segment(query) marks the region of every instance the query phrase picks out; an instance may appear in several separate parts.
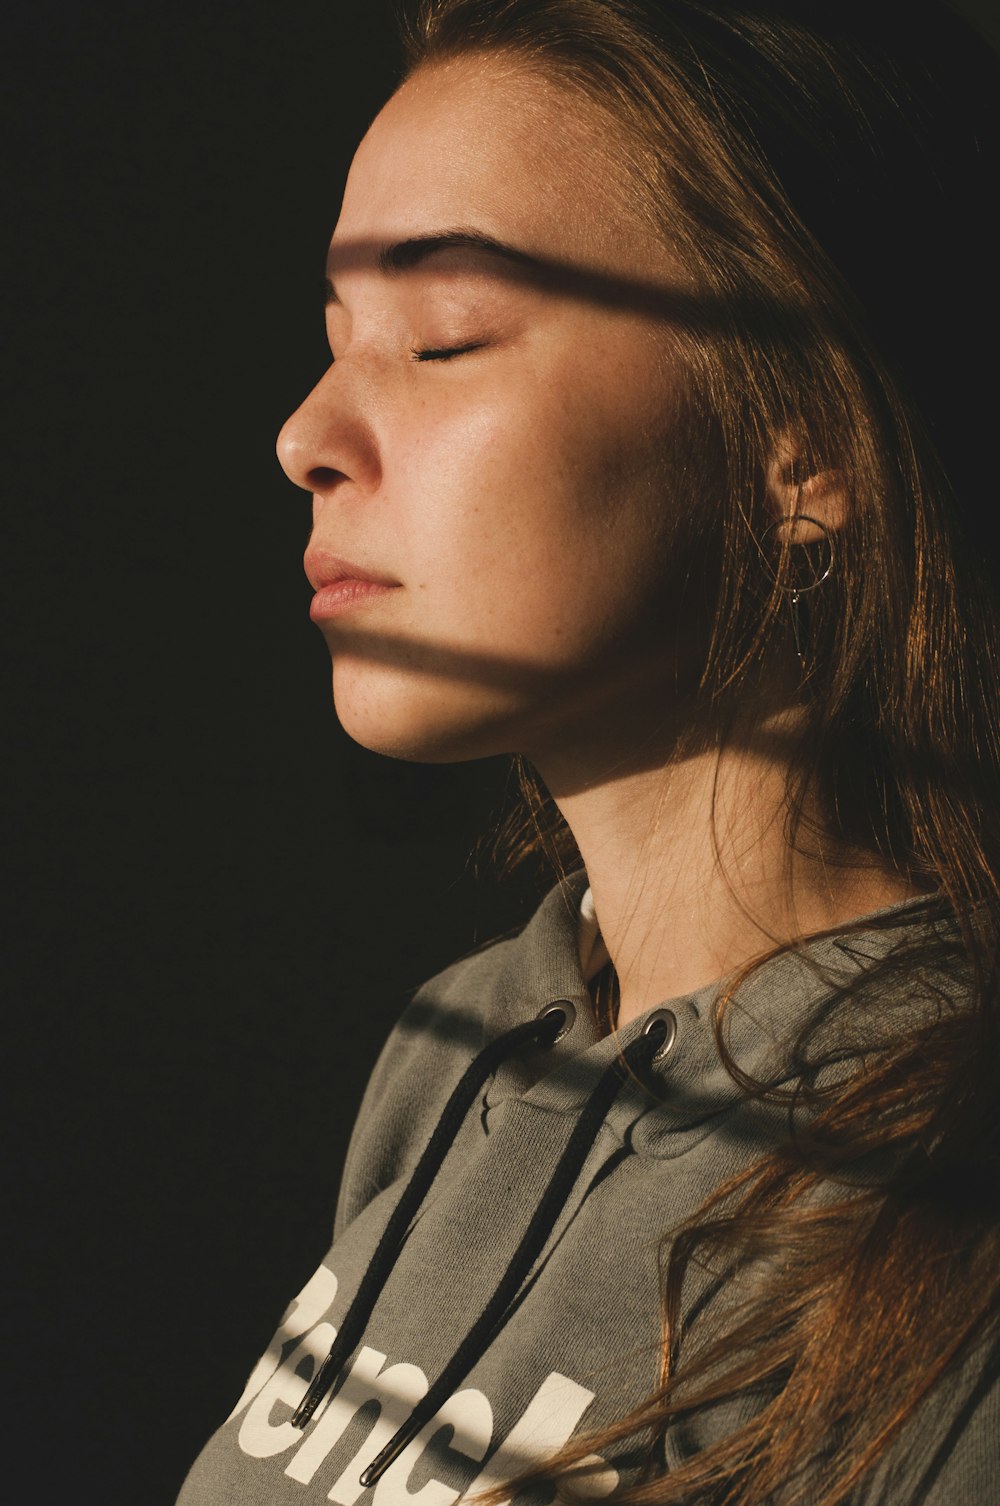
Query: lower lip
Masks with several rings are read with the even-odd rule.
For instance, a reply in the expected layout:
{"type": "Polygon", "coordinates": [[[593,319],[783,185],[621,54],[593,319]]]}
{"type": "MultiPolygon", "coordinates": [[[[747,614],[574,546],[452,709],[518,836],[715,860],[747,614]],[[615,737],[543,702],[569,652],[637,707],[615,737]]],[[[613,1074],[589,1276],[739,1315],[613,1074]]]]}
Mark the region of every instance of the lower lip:
{"type": "Polygon", "coordinates": [[[367,604],[397,588],[392,585],[360,579],[350,578],[340,580],[317,591],[310,606],[310,618],[314,621],[327,621],[367,604]]]}

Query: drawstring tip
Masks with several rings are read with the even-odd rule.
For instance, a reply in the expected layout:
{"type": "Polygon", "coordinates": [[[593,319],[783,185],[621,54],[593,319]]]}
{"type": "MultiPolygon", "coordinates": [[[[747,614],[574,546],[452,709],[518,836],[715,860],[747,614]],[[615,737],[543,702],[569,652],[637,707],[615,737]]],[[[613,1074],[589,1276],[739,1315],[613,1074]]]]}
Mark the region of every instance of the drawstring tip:
{"type": "Polygon", "coordinates": [[[302,1400],[290,1418],[291,1425],[299,1429],[304,1429],[314,1414],[323,1398],[335,1379],[335,1373],[331,1364],[332,1355],[328,1355],[319,1368],[308,1387],[302,1400]]]}
{"type": "Polygon", "coordinates": [[[313,1414],[319,1402],[319,1396],[314,1394],[311,1388],[307,1392],[303,1400],[293,1413],[290,1419],[291,1425],[298,1429],[305,1429],[313,1414]]]}
{"type": "Polygon", "coordinates": [[[374,1486],[395,1461],[420,1430],[421,1422],[412,1418],[401,1427],[394,1436],[359,1477],[360,1484],[366,1488],[374,1486]]]}

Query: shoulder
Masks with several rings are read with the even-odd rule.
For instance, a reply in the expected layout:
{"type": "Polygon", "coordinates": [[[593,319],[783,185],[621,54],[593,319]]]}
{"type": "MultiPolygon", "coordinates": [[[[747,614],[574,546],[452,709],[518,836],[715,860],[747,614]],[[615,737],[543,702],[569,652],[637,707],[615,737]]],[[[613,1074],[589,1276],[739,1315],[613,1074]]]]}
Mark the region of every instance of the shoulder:
{"type": "Polygon", "coordinates": [[[958,1363],[937,1382],[896,1441],[857,1506],[897,1506],[898,1502],[922,1506],[957,1506],[961,1503],[994,1503],[1000,1501],[1000,1339],[994,1331],[972,1346],[958,1363]]]}
{"type": "Polygon", "coordinates": [[[372,1073],[351,1139],[338,1208],[336,1232],[345,1227],[375,1195],[411,1169],[466,1067],[487,1043],[524,1019],[539,998],[562,997],[581,987],[579,957],[580,904],[587,877],[581,869],[549,890],[525,926],[483,945],[432,977],[418,989],[392,1030],[372,1073]]]}
{"type": "Polygon", "coordinates": [[[490,1039],[523,1020],[528,994],[580,991],[579,947],[580,901],[586,886],[586,874],[579,869],[545,894],[527,923],[482,945],[433,976],[418,989],[395,1025],[377,1064],[373,1078],[373,1092],[383,1092],[398,1075],[410,1075],[415,1064],[426,1067],[433,1075],[461,1069],[490,1039]]]}
{"type": "Polygon", "coordinates": [[[518,935],[496,938],[449,965],[420,986],[404,1009],[383,1048],[371,1080],[382,1090],[401,1068],[410,1069],[417,1060],[443,1069],[452,1064],[461,1065],[481,1048],[498,982],[513,951],[517,947],[518,935]]]}
{"type": "Polygon", "coordinates": [[[994,1345],[967,1392],[938,1452],[928,1484],[927,1506],[940,1506],[961,1500],[984,1502],[1000,1500],[1000,1347],[994,1345]]]}
{"type": "Polygon", "coordinates": [[[339,1233],[375,1195],[409,1169],[418,1156],[464,1068],[483,1045],[497,985],[518,937],[502,937],[486,944],[442,970],[418,988],[386,1040],[366,1088],[349,1147],[338,1201],[335,1234],[339,1233]]]}

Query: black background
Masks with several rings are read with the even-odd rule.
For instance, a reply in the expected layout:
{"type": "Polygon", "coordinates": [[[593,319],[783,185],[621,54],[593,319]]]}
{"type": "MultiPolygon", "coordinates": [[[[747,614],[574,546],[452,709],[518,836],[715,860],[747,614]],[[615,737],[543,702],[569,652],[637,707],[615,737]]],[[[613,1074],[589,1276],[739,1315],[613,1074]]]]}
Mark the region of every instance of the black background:
{"type": "Polygon", "coordinates": [[[326,1252],[345,1140],[376,1052],[407,995],[423,978],[522,914],[523,896],[468,878],[475,835],[489,828],[506,779],[504,764],[422,769],[364,754],[340,732],[331,707],[329,654],[307,615],[311,591],[301,569],[311,507],[278,469],[276,431],[325,369],[322,265],[352,149],[396,79],[396,56],[388,5],[241,3],[35,7],[15,15],[6,66],[9,269],[4,403],[8,441],[3,591],[10,677],[3,696],[11,798],[7,1071],[20,1111],[7,1140],[15,1175],[6,1245],[20,1260],[5,1289],[12,1326],[4,1367],[25,1410],[25,1499],[171,1503],[190,1459],[231,1406],[287,1303],[326,1252]]]}
{"type": "MultiPolygon", "coordinates": [[[[384,0],[217,0],[210,4],[23,4],[7,13],[2,99],[8,265],[4,274],[4,560],[7,930],[8,1169],[5,1370],[12,1388],[21,1486],[9,1500],[171,1503],[192,1455],[229,1409],[285,1306],[325,1253],[346,1137],[375,1053],[411,988],[450,959],[523,917],[530,895],[470,874],[469,853],[500,805],[507,772],[500,762],[446,769],[403,766],[360,751],[339,731],[331,708],[327,649],[306,616],[310,592],[301,568],[310,504],[280,473],[272,448],[280,425],[325,369],[321,268],[352,149],[396,79],[394,28],[384,0]]],[[[995,0],[962,7],[1000,32],[995,0]]]]}

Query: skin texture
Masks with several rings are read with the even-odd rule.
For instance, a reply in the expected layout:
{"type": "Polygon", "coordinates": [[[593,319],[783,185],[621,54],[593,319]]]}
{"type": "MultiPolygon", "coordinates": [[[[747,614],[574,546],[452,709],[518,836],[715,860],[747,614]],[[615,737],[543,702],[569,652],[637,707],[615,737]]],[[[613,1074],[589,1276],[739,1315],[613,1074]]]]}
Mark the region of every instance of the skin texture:
{"type": "Polygon", "coordinates": [[[664,321],[544,287],[499,259],[455,250],[389,279],[370,265],[379,245],[416,234],[468,226],[547,257],[638,276],[665,275],[664,252],[635,226],[623,252],[615,206],[575,187],[617,179],[597,122],[566,118],[566,100],[551,85],[513,72],[485,72],[480,62],[424,72],[403,87],[373,124],[354,161],[329,259],[340,302],[327,311],[333,365],[279,437],[279,454],[290,476],[315,495],[311,562],[326,551],[401,581],[401,589],[327,626],[337,712],[347,731],[364,745],[395,756],[449,760],[519,750],[541,758],[549,740],[562,738],[583,684],[586,712],[593,714],[599,675],[608,693],[647,644],[649,606],[662,598],[672,516],[687,500],[663,497],[664,450],[670,447],[671,414],[684,384],[664,321]],[[414,361],[412,350],[482,341],[482,348],[442,361],[414,361]],[[539,154],[537,142],[558,137],[559,155],[539,154]]]}
{"type": "MultiPolygon", "coordinates": [[[[348,733],[365,746],[392,756],[440,762],[520,751],[536,765],[573,830],[589,873],[602,930],[622,986],[621,1021],[728,972],[778,937],[849,918],[910,892],[863,854],[789,853],[780,829],[785,771],[797,724],[794,660],[774,664],[743,734],[720,760],[710,740],[679,757],[678,734],[691,732],[691,695],[706,652],[707,536],[700,531],[712,488],[685,464],[685,434],[693,421],[689,380],[661,302],[601,297],[602,279],[669,298],[694,291],[684,268],[629,203],[626,174],[605,120],[558,85],[503,58],[468,58],[419,70],[389,101],[359,146],[328,258],[338,300],[326,311],[332,366],[281,431],[277,451],[288,476],[313,496],[314,524],[305,569],[317,585],[335,556],[394,583],[392,589],[321,625],[332,655],[335,710],[348,733]],[[453,248],[391,275],[375,265],[380,248],[406,238],[458,229],[490,235],[562,269],[539,277],[495,256],[453,248]],[[473,345],[478,348],[431,361],[415,353],[473,345]],[[718,774],[715,836],[710,805],[718,774]]],[[[802,509],[836,528],[845,503],[829,476],[812,481],[802,509]]],[[[793,501],[774,480],[775,517],[793,501]]]]}

